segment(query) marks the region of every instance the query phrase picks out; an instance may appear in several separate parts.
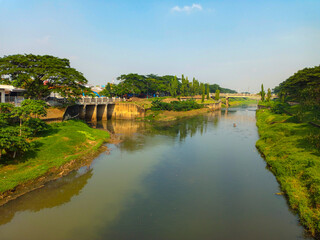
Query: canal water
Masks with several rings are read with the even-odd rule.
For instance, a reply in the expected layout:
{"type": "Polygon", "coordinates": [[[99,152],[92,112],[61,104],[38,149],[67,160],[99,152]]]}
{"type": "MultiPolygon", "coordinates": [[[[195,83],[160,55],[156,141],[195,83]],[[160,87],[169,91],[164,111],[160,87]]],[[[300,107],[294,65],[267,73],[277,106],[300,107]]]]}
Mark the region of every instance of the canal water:
{"type": "Polygon", "coordinates": [[[91,166],[84,167],[59,180],[47,184],[44,188],[34,191],[0,207],[0,240],[18,239],[91,240],[97,239],[124,240],[162,240],[215,239],[219,240],[242,239],[266,240],[307,239],[296,215],[291,212],[284,197],[275,194],[281,192],[274,176],[266,167],[266,163],[255,148],[258,135],[255,120],[255,108],[242,108],[226,111],[216,112],[173,123],[166,123],[154,125],[139,122],[117,121],[102,123],[97,126],[107,129],[123,140],[119,145],[108,145],[110,152],[103,153],[93,161],[91,166]]]}

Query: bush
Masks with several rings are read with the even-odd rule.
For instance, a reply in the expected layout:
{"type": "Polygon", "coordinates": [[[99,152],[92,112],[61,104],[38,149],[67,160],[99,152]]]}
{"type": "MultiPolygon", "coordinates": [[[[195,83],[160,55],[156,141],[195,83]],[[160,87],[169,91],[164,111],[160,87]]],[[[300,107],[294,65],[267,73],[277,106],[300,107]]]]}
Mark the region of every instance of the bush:
{"type": "Polygon", "coordinates": [[[158,99],[156,99],[152,101],[151,111],[152,110],[165,110],[172,111],[170,110],[177,111],[187,111],[195,109],[199,109],[203,106],[193,101],[195,100],[179,101],[173,101],[169,103],[162,102],[158,99]]]}
{"type": "Polygon", "coordinates": [[[161,100],[157,99],[153,100],[152,103],[151,110],[170,110],[168,111],[172,110],[172,105],[169,103],[162,102],[161,100]]]}
{"type": "Polygon", "coordinates": [[[29,119],[23,123],[23,127],[30,129],[30,135],[35,135],[39,133],[43,132],[49,129],[50,126],[40,119],[36,118],[32,118],[30,119],[29,119]]]}
{"type": "Polygon", "coordinates": [[[27,151],[31,149],[32,145],[32,144],[25,139],[24,136],[19,136],[19,129],[15,127],[8,127],[4,128],[0,128],[0,159],[1,161],[1,156],[4,154],[11,157],[15,157],[17,151],[22,153],[27,151]]]}

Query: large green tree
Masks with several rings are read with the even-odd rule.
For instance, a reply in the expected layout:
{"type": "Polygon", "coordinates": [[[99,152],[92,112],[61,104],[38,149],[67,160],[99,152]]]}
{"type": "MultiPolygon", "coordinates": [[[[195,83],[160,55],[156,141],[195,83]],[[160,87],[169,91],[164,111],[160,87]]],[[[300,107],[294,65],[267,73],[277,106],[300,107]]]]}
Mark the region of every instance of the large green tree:
{"type": "Polygon", "coordinates": [[[320,105],[320,65],[312,68],[307,68],[300,70],[296,73],[283,82],[277,87],[274,90],[275,93],[280,95],[281,98],[287,98],[288,100],[301,102],[302,104],[309,105],[320,105]]]}
{"type": "Polygon", "coordinates": [[[34,99],[43,99],[50,95],[51,91],[58,93],[64,97],[73,98],[81,95],[84,89],[86,89],[84,85],[87,81],[83,74],[70,66],[69,60],[48,55],[40,55],[26,54],[24,55],[19,54],[15,55],[5,56],[0,59],[0,82],[6,84],[10,84],[17,87],[26,89],[26,97],[34,99]]]}

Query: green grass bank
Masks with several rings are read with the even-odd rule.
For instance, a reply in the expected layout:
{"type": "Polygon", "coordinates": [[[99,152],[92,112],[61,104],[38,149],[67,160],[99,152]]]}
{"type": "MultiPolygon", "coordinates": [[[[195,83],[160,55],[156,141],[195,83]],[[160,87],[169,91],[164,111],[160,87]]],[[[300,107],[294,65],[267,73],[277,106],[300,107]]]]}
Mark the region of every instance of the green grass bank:
{"type": "MultiPolygon", "coordinates": [[[[245,106],[250,105],[255,105],[257,104],[257,100],[256,99],[252,99],[247,97],[229,97],[229,106],[230,108],[237,107],[245,106]]],[[[226,107],[226,99],[221,97],[222,107],[226,107]]]]}
{"type": "Polygon", "coordinates": [[[279,182],[283,192],[287,197],[289,203],[292,209],[296,211],[299,215],[301,222],[311,234],[316,235],[320,233],[320,150],[319,146],[320,134],[320,129],[313,126],[307,123],[303,123],[299,122],[296,116],[291,116],[284,113],[278,113],[269,109],[261,109],[257,111],[257,124],[260,138],[255,145],[264,156],[267,163],[279,182]]]}
{"type": "Polygon", "coordinates": [[[77,167],[77,161],[97,152],[100,147],[109,137],[108,132],[91,128],[86,123],[79,121],[66,121],[68,122],[56,123],[51,124],[51,128],[41,136],[33,140],[35,146],[33,150],[26,153],[24,155],[13,160],[8,160],[0,162],[0,200],[11,194],[10,191],[15,192],[17,188],[21,185],[30,183],[39,179],[43,182],[47,179],[57,178],[56,174],[59,169],[58,175],[64,175],[65,172],[72,170],[72,165],[77,167]]]}

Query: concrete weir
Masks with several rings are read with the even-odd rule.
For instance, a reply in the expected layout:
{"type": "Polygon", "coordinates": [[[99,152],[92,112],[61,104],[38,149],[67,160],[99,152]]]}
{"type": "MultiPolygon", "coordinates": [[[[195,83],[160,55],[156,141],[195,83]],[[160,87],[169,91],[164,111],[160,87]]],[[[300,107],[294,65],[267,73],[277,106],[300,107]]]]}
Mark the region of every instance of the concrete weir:
{"type": "Polygon", "coordinates": [[[137,105],[132,103],[120,102],[112,101],[112,99],[107,101],[101,101],[100,98],[98,102],[97,100],[83,101],[79,102],[78,104],[73,106],[69,106],[66,110],[63,119],[65,120],[75,118],[79,118],[84,120],[93,122],[102,120],[103,121],[110,119],[125,119],[130,120],[138,118],[143,118],[145,115],[145,109],[137,105]]]}

